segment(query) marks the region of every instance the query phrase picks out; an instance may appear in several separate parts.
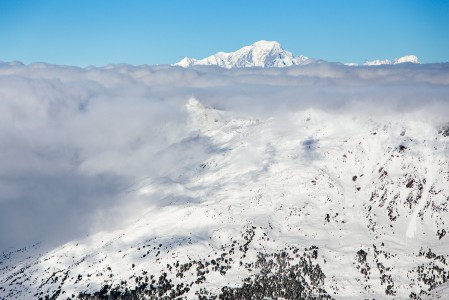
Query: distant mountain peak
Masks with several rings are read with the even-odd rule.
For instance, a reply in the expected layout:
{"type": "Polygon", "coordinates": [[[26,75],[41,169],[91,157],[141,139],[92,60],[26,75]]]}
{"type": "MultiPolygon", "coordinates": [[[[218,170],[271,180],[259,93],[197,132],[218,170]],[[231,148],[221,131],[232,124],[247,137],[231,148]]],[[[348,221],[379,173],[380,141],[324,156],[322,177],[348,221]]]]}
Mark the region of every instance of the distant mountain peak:
{"type": "MultiPolygon", "coordinates": [[[[307,64],[311,62],[317,62],[317,61],[301,55],[295,57],[291,52],[284,49],[279,42],[275,41],[259,40],[250,45],[245,46],[233,52],[219,52],[202,59],[198,59],[186,57],[174,65],[186,68],[198,65],[209,66],[217,66],[229,69],[234,68],[257,67],[265,68],[274,67],[284,67],[307,64]]],[[[366,66],[389,65],[407,63],[420,63],[419,59],[414,55],[408,55],[392,60],[387,59],[383,60],[367,60],[362,64],[366,66]]],[[[353,66],[359,65],[354,63],[347,63],[344,65],[353,66]]]]}
{"type": "Polygon", "coordinates": [[[274,41],[271,41],[261,40],[252,44],[250,47],[256,48],[267,49],[273,49],[277,48],[279,49],[283,49],[279,42],[274,41]]]}
{"type": "Polygon", "coordinates": [[[398,58],[396,58],[392,61],[388,60],[389,59],[381,60],[376,60],[370,61],[366,60],[363,64],[367,66],[384,65],[398,64],[405,63],[413,63],[420,64],[420,62],[417,56],[413,55],[409,55],[398,58]]]}
{"type": "Polygon", "coordinates": [[[420,64],[420,62],[417,56],[413,55],[409,55],[405,56],[402,57],[394,59],[394,64],[404,63],[408,62],[411,63],[415,63],[420,64]]]}
{"type": "Polygon", "coordinates": [[[256,67],[260,67],[264,68],[269,67],[283,67],[302,64],[310,58],[301,55],[295,58],[292,53],[283,49],[279,42],[273,41],[260,40],[248,46],[246,46],[234,52],[220,52],[200,60],[187,57],[174,65],[187,68],[196,65],[215,65],[220,67],[229,68],[256,67]]]}
{"type": "Polygon", "coordinates": [[[184,67],[186,67],[190,66],[196,63],[197,61],[197,60],[193,58],[186,57],[184,58],[179,62],[176,64],[184,67]]]}

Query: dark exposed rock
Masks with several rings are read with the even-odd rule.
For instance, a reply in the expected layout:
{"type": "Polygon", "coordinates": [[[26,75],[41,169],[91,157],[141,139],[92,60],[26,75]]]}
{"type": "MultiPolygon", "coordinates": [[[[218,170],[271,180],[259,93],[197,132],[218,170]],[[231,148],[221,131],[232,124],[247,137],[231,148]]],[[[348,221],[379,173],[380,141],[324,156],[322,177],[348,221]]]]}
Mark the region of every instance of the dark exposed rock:
{"type": "MultiPolygon", "coordinates": [[[[305,249],[301,256],[298,249],[292,249],[291,253],[284,251],[269,254],[265,253],[259,253],[256,261],[249,264],[254,270],[253,275],[242,280],[242,285],[238,287],[223,287],[218,295],[213,294],[205,288],[201,288],[195,295],[200,299],[262,299],[267,297],[272,298],[297,299],[332,299],[323,287],[326,277],[319,265],[314,262],[318,257],[318,247],[314,246],[305,249]]],[[[231,267],[225,263],[230,262],[231,258],[226,258],[226,251],[219,256],[209,261],[194,261],[184,264],[175,263],[178,273],[176,277],[182,278],[182,274],[195,266],[197,279],[194,283],[182,283],[175,286],[168,277],[167,272],[160,275],[158,281],[154,280],[150,283],[140,283],[142,278],[136,277],[137,286],[133,289],[122,289],[118,287],[112,288],[106,284],[100,291],[93,294],[79,293],[78,299],[88,300],[143,299],[180,299],[189,291],[192,284],[200,284],[204,281],[209,267],[214,271],[218,272],[231,267]]],[[[245,233],[247,238],[246,243],[254,237],[254,229],[252,228],[245,233]]],[[[243,252],[246,247],[242,247],[243,252]]]]}
{"type": "Polygon", "coordinates": [[[449,137],[449,123],[441,127],[438,131],[438,133],[444,136],[445,137],[449,137]]]}
{"type": "MultiPolygon", "coordinates": [[[[299,299],[331,299],[331,296],[321,287],[324,283],[325,276],[318,264],[313,264],[307,255],[301,257],[298,263],[292,264],[291,259],[287,253],[283,252],[270,255],[264,254],[260,254],[255,265],[261,272],[252,277],[244,278],[242,286],[236,288],[226,287],[222,288],[222,292],[219,296],[219,299],[261,299],[268,298],[299,299]]],[[[313,249],[311,257],[317,258],[317,250],[313,249]]]]}

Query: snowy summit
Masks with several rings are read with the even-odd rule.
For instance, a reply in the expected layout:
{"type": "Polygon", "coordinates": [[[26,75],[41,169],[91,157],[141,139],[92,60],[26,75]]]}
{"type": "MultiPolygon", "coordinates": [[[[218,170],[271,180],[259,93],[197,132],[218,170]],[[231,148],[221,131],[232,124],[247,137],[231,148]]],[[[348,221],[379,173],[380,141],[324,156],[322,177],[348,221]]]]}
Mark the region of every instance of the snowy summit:
{"type": "Polygon", "coordinates": [[[368,66],[385,65],[397,64],[404,63],[413,63],[420,64],[420,62],[417,56],[413,55],[407,55],[409,56],[404,56],[399,58],[395,58],[393,62],[387,59],[385,60],[380,60],[366,61],[365,60],[364,65],[368,66]]]}
{"type": "Polygon", "coordinates": [[[199,60],[192,58],[186,57],[176,64],[175,65],[187,68],[196,65],[214,65],[226,68],[259,67],[265,68],[268,67],[283,67],[302,64],[311,59],[302,55],[294,57],[292,53],[283,49],[279,43],[275,41],[269,41],[261,40],[249,46],[246,46],[234,52],[227,53],[223,52],[219,52],[203,59],[199,60]]]}
{"type": "MultiPolygon", "coordinates": [[[[199,60],[194,58],[186,57],[174,65],[186,68],[198,65],[213,66],[217,66],[230,69],[233,68],[256,67],[268,68],[269,67],[284,67],[307,64],[316,60],[300,55],[296,57],[289,51],[284,50],[278,42],[262,40],[246,46],[234,52],[219,52],[199,60]]],[[[370,61],[366,60],[363,65],[367,66],[388,65],[404,63],[420,63],[419,59],[414,55],[403,56],[392,61],[387,59],[383,60],[374,60],[370,61]]],[[[347,66],[356,66],[359,64],[353,63],[346,63],[347,66]]]]}

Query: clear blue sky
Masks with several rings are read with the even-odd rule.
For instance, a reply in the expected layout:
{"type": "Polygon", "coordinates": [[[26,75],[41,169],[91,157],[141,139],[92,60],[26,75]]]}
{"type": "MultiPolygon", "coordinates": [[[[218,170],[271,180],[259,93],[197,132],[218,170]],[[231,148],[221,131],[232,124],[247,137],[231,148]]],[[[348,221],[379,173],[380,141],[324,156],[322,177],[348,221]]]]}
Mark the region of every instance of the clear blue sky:
{"type": "Polygon", "coordinates": [[[51,1],[23,0],[0,0],[0,61],[18,60],[27,63],[38,61],[81,66],[94,65],[100,66],[110,63],[150,64],[175,63],[184,56],[201,58],[219,51],[232,51],[261,39],[278,41],[286,49],[297,55],[301,54],[330,61],[353,62],[362,62],[366,59],[390,59],[409,54],[416,54],[424,63],[449,61],[449,0],[358,0],[260,1],[242,0],[238,1],[170,0],[148,1],[98,0],[55,0],[51,1]]]}

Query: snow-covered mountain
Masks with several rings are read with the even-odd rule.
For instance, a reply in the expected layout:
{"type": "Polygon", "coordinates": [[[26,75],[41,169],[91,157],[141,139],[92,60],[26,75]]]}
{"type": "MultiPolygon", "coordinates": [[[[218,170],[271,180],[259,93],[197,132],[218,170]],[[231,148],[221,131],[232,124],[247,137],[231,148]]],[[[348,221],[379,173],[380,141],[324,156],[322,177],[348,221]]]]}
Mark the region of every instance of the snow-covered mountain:
{"type": "Polygon", "coordinates": [[[294,57],[292,53],[283,49],[278,42],[261,40],[249,46],[246,46],[234,52],[227,53],[223,52],[219,52],[215,54],[200,60],[186,57],[174,65],[185,67],[190,67],[196,65],[214,65],[226,68],[259,67],[284,67],[303,64],[310,59],[302,55],[294,57]]]}
{"type": "Polygon", "coordinates": [[[29,66],[4,64],[0,69],[0,111],[3,117],[0,132],[3,162],[0,167],[0,299],[280,299],[449,299],[449,65],[398,65],[390,68],[354,68],[325,62],[296,68],[227,70],[218,68],[185,69],[171,66],[147,66],[111,65],[104,68],[78,68],[38,64],[29,66]],[[51,240],[56,246],[44,243],[21,248],[10,248],[6,234],[25,235],[29,231],[35,236],[64,235],[51,240]],[[31,225],[46,224],[34,232],[31,225]]]}
{"type": "MultiPolygon", "coordinates": [[[[281,45],[275,41],[269,41],[261,40],[249,46],[246,46],[234,52],[227,53],[223,52],[219,52],[215,54],[200,60],[194,58],[186,57],[174,65],[186,68],[191,67],[196,65],[215,66],[231,69],[231,68],[258,67],[266,68],[271,67],[285,67],[306,64],[317,61],[302,55],[294,57],[292,53],[283,49],[281,45]]],[[[396,58],[393,62],[387,59],[382,60],[364,61],[365,66],[387,65],[405,63],[420,63],[418,58],[413,55],[408,55],[400,58],[396,58]]],[[[354,63],[347,63],[344,65],[353,66],[359,65],[354,63]]]]}
{"type": "Polygon", "coordinates": [[[402,57],[394,59],[394,64],[405,63],[414,63],[419,64],[420,62],[418,58],[414,55],[410,55],[402,57]]]}
{"type": "Polygon", "coordinates": [[[5,299],[32,299],[48,297],[52,299],[99,299],[103,295],[144,294],[171,299],[177,297],[208,299],[220,296],[220,299],[264,298],[377,299],[418,299],[432,294],[428,292],[449,279],[449,264],[447,235],[449,223],[449,127],[438,127],[411,114],[399,119],[395,117],[356,118],[349,114],[335,114],[313,109],[293,111],[279,118],[255,119],[234,117],[232,113],[210,108],[191,98],[184,107],[190,116],[190,133],[171,147],[189,147],[194,143],[207,143],[210,156],[193,169],[186,169],[176,181],[163,179],[141,180],[124,192],[146,199],[158,195],[161,201],[143,211],[132,226],[108,233],[99,233],[88,238],[68,243],[47,253],[39,254],[39,246],[3,253],[0,262],[0,294],[5,299]]]}
{"type": "Polygon", "coordinates": [[[418,58],[414,55],[410,55],[402,57],[398,58],[395,58],[393,62],[387,59],[385,60],[380,60],[366,61],[365,60],[364,65],[368,66],[385,65],[397,64],[404,63],[412,63],[419,64],[420,62],[418,58]]]}

